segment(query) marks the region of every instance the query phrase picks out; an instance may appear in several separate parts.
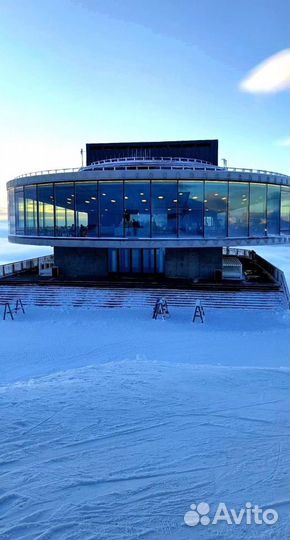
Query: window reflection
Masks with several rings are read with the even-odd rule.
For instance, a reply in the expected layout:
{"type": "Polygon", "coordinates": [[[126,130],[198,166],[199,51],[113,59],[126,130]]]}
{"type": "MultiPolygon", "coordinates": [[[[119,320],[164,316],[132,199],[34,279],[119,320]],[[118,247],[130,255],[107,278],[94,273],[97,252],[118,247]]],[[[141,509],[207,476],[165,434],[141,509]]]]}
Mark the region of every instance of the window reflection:
{"type": "Polygon", "coordinates": [[[100,236],[109,237],[123,237],[123,214],[124,210],[123,199],[123,182],[109,182],[99,182],[99,189],[100,211],[100,236]]]}
{"type": "Polygon", "coordinates": [[[249,232],[250,236],[259,237],[266,236],[266,184],[250,184],[250,209],[249,232]]]}
{"type": "Polygon", "coordinates": [[[14,189],[9,189],[8,192],[8,206],[9,226],[9,233],[14,235],[16,231],[15,226],[15,198],[14,189]]]}
{"type": "Polygon", "coordinates": [[[16,234],[24,234],[24,203],[23,188],[16,188],[15,191],[15,199],[16,221],[16,234]]]}
{"type": "Polygon", "coordinates": [[[280,230],[280,186],[268,185],[267,194],[267,235],[275,235],[279,234],[280,230]]]}
{"type": "Polygon", "coordinates": [[[75,195],[76,217],[76,235],[80,237],[94,237],[98,236],[98,209],[97,186],[97,182],[93,182],[89,183],[75,183],[75,195]]]}
{"type": "Polygon", "coordinates": [[[243,237],[248,236],[248,221],[249,191],[249,184],[245,183],[231,182],[229,185],[229,199],[228,222],[229,237],[243,237]]]}
{"type": "Polygon", "coordinates": [[[25,186],[24,190],[25,202],[25,234],[30,235],[37,235],[37,190],[35,185],[33,186],[25,186]]]}
{"type": "Polygon", "coordinates": [[[152,182],[152,236],[158,237],[163,236],[171,237],[176,235],[177,231],[177,182],[168,183],[166,182],[158,181],[156,182],[152,182]]]}
{"type": "Polygon", "coordinates": [[[289,187],[283,186],[281,188],[281,233],[285,234],[289,234],[290,230],[290,218],[289,214],[290,214],[289,193],[289,187]]]}
{"type": "Polygon", "coordinates": [[[75,202],[74,183],[60,183],[55,185],[55,213],[56,227],[55,231],[57,236],[75,236],[75,214],[74,210],[75,202]]]}
{"type": "Polygon", "coordinates": [[[54,199],[53,184],[42,184],[38,186],[38,203],[39,225],[39,235],[44,236],[54,236],[54,199]]]}
{"type": "Polygon", "coordinates": [[[179,182],[178,189],[179,223],[179,236],[184,237],[188,236],[195,237],[199,237],[203,236],[203,211],[204,189],[204,182],[179,182]]]}
{"type": "Polygon", "coordinates": [[[125,237],[150,237],[150,182],[138,182],[126,181],[124,187],[124,217],[125,237]]]}
{"type": "Polygon", "coordinates": [[[205,236],[210,238],[227,237],[227,211],[228,189],[228,184],[225,182],[205,182],[204,216],[205,232],[205,236]]]}

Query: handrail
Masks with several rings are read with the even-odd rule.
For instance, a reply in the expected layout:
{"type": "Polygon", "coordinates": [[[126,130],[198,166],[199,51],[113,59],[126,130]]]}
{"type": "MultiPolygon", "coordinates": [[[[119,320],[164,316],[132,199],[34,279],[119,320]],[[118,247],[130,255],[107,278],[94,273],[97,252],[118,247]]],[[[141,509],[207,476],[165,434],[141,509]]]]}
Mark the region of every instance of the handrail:
{"type": "MultiPolygon", "coordinates": [[[[285,174],[271,171],[256,169],[236,167],[220,167],[212,165],[209,163],[199,160],[192,160],[189,158],[184,159],[182,158],[173,158],[173,161],[177,161],[189,163],[193,162],[206,166],[202,167],[200,166],[196,168],[188,165],[170,165],[169,158],[159,158],[155,161],[164,161],[164,165],[157,165],[154,161],[143,158],[134,158],[134,161],[152,161],[152,166],[148,165],[147,166],[148,171],[152,168],[159,170],[161,170],[165,168],[171,170],[182,169],[186,170],[189,168],[200,171],[207,171],[209,170],[219,172],[217,171],[257,174],[262,174],[272,176],[278,176],[284,178],[289,179],[289,176],[285,174]]],[[[69,168],[53,169],[24,173],[13,178],[13,180],[29,177],[55,174],[59,173],[82,172],[93,170],[85,167],[79,168],[69,168]]],[[[124,158],[117,159],[99,161],[99,165],[96,162],[92,164],[92,168],[94,165],[100,170],[106,171],[107,169],[105,162],[108,166],[111,163],[124,163],[124,158]],[[105,164],[103,167],[99,166],[105,164]]],[[[132,170],[132,166],[120,164],[122,165],[112,166],[112,170],[132,170]]],[[[139,169],[137,165],[135,169],[139,169]]],[[[145,169],[143,165],[141,169],[145,169]]],[[[133,158],[130,158],[131,162],[133,158]]]]}

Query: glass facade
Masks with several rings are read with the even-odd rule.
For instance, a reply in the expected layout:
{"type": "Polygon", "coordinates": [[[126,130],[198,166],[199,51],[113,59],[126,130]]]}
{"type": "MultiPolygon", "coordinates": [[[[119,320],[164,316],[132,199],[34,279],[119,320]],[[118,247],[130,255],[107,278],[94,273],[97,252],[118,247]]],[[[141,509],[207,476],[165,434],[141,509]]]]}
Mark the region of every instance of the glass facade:
{"type": "Polygon", "coordinates": [[[252,237],[262,237],[266,236],[267,232],[266,228],[267,224],[266,215],[266,207],[267,193],[266,188],[268,187],[264,184],[250,184],[250,206],[249,229],[249,235],[252,237]]]}
{"type": "Polygon", "coordinates": [[[178,189],[178,213],[179,237],[194,237],[196,238],[203,237],[203,220],[204,207],[203,203],[204,197],[204,182],[179,182],[178,189]]]}
{"type": "Polygon", "coordinates": [[[165,237],[170,238],[176,236],[177,232],[177,182],[154,181],[151,186],[152,216],[152,237],[165,237]]]}
{"type": "MultiPolygon", "coordinates": [[[[129,238],[191,238],[195,239],[208,238],[214,239],[229,238],[258,238],[289,234],[289,187],[269,184],[243,182],[205,181],[120,180],[116,181],[67,182],[30,185],[8,190],[10,234],[34,236],[129,238]]],[[[143,253],[143,264],[149,271],[156,262],[152,262],[153,253],[149,250],[143,253]]],[[[138,269],[140,253],[130,253],[130,267],[138,269]]],[[[123,267],[129,264],[124,253],[123,267]]]]}
{"type": "Polygon", "coordinates": [[[125,237],[150,237],[150,182],[144,182],[126,181],[124,184],[124,217],[125,237]]]}
{"type": "Polygon", "coordinates": [[[115,182],[100,182],[99,185],[100,213],[100,236],[105,237],[122,237],[124,232],[123,219],[124,211],[123,204],[124,200],[123,189],[123,181],[117,181],[115,182]]]}
{"type": "Polygon", "coordinates": [[[42,184],[38,186],[38,208],[39,230],[39,236],[54,236],[54,188],[52,184],[42,184]]]}
{"type": "Polygon", "coordinates": [[[25,186],[24,190],[25,208],[25,235],[36,235],[38,227],[37,216],[37,189],[36,184],[32,186],[25,186]]]}
{"type": "Polygon", "coordinates": [[[55,236],[64,236],[66,237],[75,236],[75,201],[74,184],[67,182],[65,183],[61,183],[55,184],[55,236]]]}
{"type": "Polygon", "coordinates": [[[97,182],[92,182],[88,183],[75,183],[75,200],[76,222],[76,236],[81,237],[94,237],[98,236],[98,187],[97,182]]]}
{"type": "Polygon", "coordinates": [[[289,187],[286,187],[282,186],[281,189],[281,225],[280,230],[282,234],[284,234],[288,235],[290,231],[290,210],[289,191],[289,187]]]}
{"type": "Polygon", "coordinates": [[[248,237],[249,221],[249,184],[247,183],[231,182],[233,183],[229,183],[229,196],[228,219],[228,237],[248,237]]]}
{"type": "Polygon", "coordinates": [[[274,235],[278,235],[280,232],[280,186],[268,185],[267,192],[267,233],[269,236],[274,235]]]}
{"type": "Polygon", "coordinates": [[[204,206],[205,214],[204,218],[205,234],[206,237],[215,238],[219,238],[227,236],[227,212],[228,190],[228,184],[224,182],[219,183],[205,182],[205,191],[204,206]]]}

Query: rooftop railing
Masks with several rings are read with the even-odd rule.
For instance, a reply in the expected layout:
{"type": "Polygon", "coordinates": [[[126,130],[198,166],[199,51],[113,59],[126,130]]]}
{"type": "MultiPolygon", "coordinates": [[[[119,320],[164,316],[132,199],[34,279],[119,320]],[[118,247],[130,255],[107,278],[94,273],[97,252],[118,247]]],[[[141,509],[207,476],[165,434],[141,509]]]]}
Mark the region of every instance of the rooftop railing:
{"type": "Polygon", "coordinates": [[[261,174],[265,175],[285,178],[289,179],[288,175],[266,170],[258,169],[235,167],[222,167],[213,165],[203,160],[188,158],[177,158],[163,157],[159,158],[137,157],[125,157],[123,158],[114,158],[98,161],[86,167],[76,168],[67,168],[43,170],[21,174],[14,178],[14,180],[29,177],[47,175],[51,175],[60,173],[83,172],[96,170],[100,171],[115,170],[136,170],[140,169],[145,170],[185,170],[208,171],[223,171],[227,173],[235,172],[236,173],[261,174]]]}

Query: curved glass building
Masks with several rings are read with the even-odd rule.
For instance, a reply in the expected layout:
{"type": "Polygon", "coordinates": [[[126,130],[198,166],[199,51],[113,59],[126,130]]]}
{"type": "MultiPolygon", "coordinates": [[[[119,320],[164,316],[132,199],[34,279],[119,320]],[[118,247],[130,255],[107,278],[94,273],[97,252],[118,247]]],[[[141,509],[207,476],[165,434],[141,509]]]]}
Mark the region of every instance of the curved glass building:
{"type": "MultiPolygon", "coordinates": [[[[11,242],[54,246],[55,262],[64,275],[79,276],[105,276],[109,272],[143,272],[148,273],[163,272],[170,277],[212,278],[215,272],[221,268],[222,247],[289,242],[289,177],[278,173],[221,167],[214,163],[195,157],[197,141],[190,141],[192,157],[174,156],[152,156],[143,149],[143,155],[114,156],[96,160],[77,170],[50,171],[25,175],[8,182],[9,221],[10,225],[9,238],[11,242]]],[[[171,153],[183,153],[182,143],[172,143],[171,153]]],[[[156,143],[151,143],[150,154],[154,152],[156,143]]]]}

